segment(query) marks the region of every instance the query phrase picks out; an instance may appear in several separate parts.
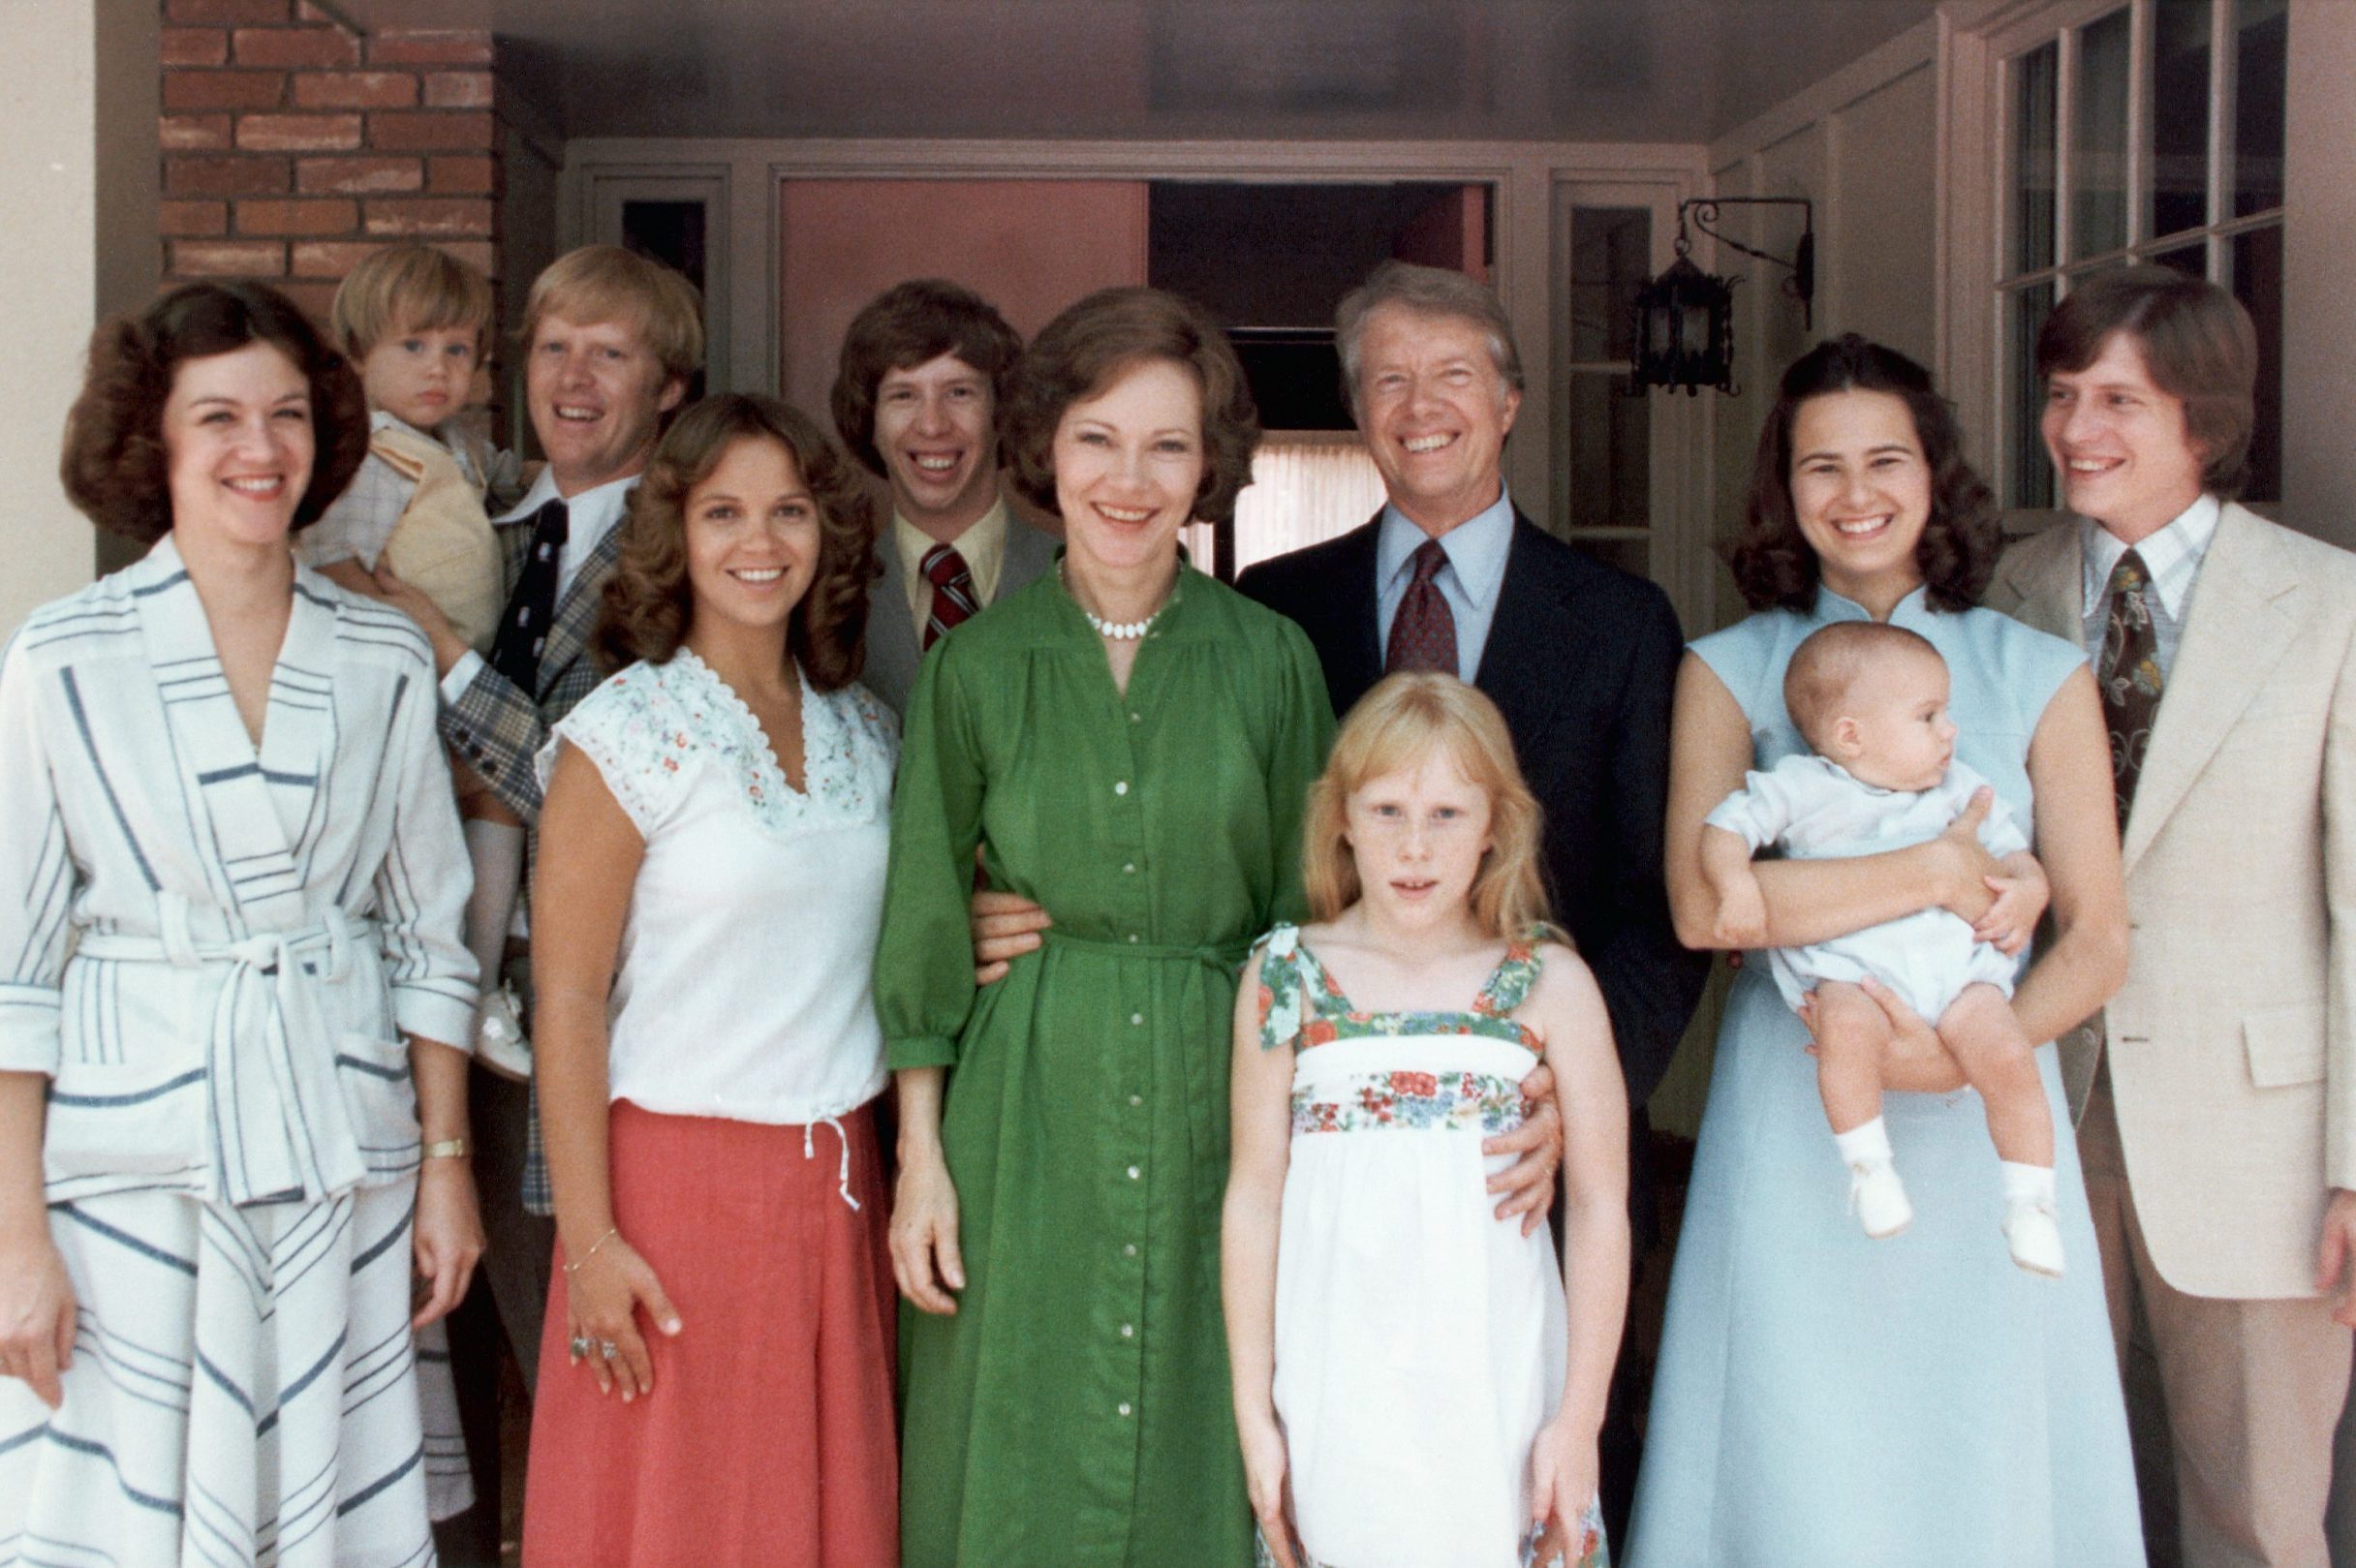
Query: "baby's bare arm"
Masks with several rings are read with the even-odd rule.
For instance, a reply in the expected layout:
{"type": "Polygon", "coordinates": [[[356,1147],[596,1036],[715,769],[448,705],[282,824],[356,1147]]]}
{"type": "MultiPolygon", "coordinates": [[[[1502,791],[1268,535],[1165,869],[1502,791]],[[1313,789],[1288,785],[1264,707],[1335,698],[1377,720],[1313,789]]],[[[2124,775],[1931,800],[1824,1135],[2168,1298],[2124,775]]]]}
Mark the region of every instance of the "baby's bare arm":
{"type": "Polygon", "coordinates": [[[1763,893],[1752,866],[1752,852],[1743,837],[1714,824],[1703,825],[1700,859],[1703,874],[1718,901],[1713,936],[1720,946],[1747,948],[1762,944],[1767,932],[1763,893]]]}

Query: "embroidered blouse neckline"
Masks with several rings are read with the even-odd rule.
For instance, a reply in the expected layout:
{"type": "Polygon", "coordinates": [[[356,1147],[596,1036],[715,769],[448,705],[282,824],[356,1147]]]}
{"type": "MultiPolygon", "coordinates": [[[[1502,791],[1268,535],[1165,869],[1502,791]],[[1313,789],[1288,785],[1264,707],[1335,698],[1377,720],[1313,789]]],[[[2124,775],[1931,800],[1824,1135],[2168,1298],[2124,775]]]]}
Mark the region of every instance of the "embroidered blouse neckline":
{"type": "Polygon", "coordinates": [[[822,750],[811,743],[811,731],[822,707],[796,661],[793,668],[800,691],[804,788],[794,789],[779,759],[772,741],[751,709],[731,686],[684,643],[672,660],[684,673],[707,688],[714,705],[732,722],[735,729],[729,749],[739,752],[739,763],[750,768],[754,775],[747,787],[755,806],[763,804],[763,795],[773,789],[775,799],[807,801],[812,791],[813,758],[822,754],[822,750]]]}

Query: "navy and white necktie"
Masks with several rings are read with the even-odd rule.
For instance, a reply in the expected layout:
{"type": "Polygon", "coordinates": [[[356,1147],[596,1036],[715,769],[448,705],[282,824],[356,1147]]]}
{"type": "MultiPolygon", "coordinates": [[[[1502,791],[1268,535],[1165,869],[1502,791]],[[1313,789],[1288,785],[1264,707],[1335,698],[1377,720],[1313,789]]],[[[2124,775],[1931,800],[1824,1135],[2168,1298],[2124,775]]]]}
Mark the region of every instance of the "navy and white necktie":
{"type": "Polygon", "coordinates": [[[528,694],[537,694],[539,667],[556,607],[561,559],[569,535],[569,513],[565,501],[553,498],[535,513],[531,541],[514,589],[502,615],[489,658],[493,669],[528,694]]]}

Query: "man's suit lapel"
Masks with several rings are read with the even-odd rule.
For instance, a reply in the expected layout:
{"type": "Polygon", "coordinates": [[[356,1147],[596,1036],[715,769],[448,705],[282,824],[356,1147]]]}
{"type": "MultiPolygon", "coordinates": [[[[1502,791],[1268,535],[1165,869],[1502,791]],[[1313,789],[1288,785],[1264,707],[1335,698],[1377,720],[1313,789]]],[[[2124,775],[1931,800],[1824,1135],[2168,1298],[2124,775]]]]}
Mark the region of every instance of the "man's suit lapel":
{"type": "Polygon", "coordinates": [[[1520,737],[1542,734],[1566,682],[1557,679],[1532,679],[1533,671],[1560,668],[1574,631],[1558,595],[1548,593],[1527,559],[1523,530],[1535,527],[1517,511],[1506,564],[1474,684],[1498,705],[1510,732],[1520,737]]]}
{"type": "Polygon", "coordinates": [[[894,706],[905,701],[920,651],[900,570],[894,526],[887,516],[877,534],[876,554],[883,572],[870,587],[867,651],[869,685],[893,692],[894,706]]]}
{"type": "Polygon", "coordinates": [[[2229,503],[2199,570],[2183,637],[2170,670],[2122,846],[2129,874],[2216,752],[2226,733],[2255,696],[2296,639],[2299,577],[2276,553],[2265,524],[2229,503]]]}
{"type": "Polygon", "coordinates": [[[1345,711],[1383,674],[1377,575],[1380,512],[1371,522],[1337,541],[1344,552],[1332,576],[1336,597],[1344,601],[1336,605],[1338,624],[1348,630],[1325,651],[1332,661],[1327,671],[1329,689],[1335,693],[1337,712],[1345,711]]]}
{"type": "Polygon", "coordinates": [[[1052,568],[1060,541],[1057,538],[1023,522],[1020,517],[1009,517],[1006,548],[994,602],[1029,584],[1052,568]]]}
{"type": "Polygon", "coordinates": [[[2083,647],[2084,639],[2082,611],[2082,542],[2079,525],[2074,521],[2061,523],[2010,548],[2001,560],[1991,603],[2028,625],[2083,647]]]}

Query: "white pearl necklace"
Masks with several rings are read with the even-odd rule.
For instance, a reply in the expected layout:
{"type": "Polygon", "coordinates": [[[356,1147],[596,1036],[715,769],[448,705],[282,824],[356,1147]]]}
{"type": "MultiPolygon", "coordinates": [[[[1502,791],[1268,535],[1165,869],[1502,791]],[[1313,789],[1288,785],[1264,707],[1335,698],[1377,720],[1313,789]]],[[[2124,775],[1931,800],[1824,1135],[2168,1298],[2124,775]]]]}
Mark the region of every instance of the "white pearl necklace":
{"type": "MultiPolygon", "coordinates": [[[[1131,622],[1113,622],[1100,617],[1080,604],[1075,595],[1071,595],[1074,603],[1092,628],[1100,636],[1118,641],[1142,639],[1167,606],[1167,599],[1150,614],[1141,620],[1131,622]]],[[[1067,594],[1071,594],[1068,569],[1062,574],[1067,594]]]]}

